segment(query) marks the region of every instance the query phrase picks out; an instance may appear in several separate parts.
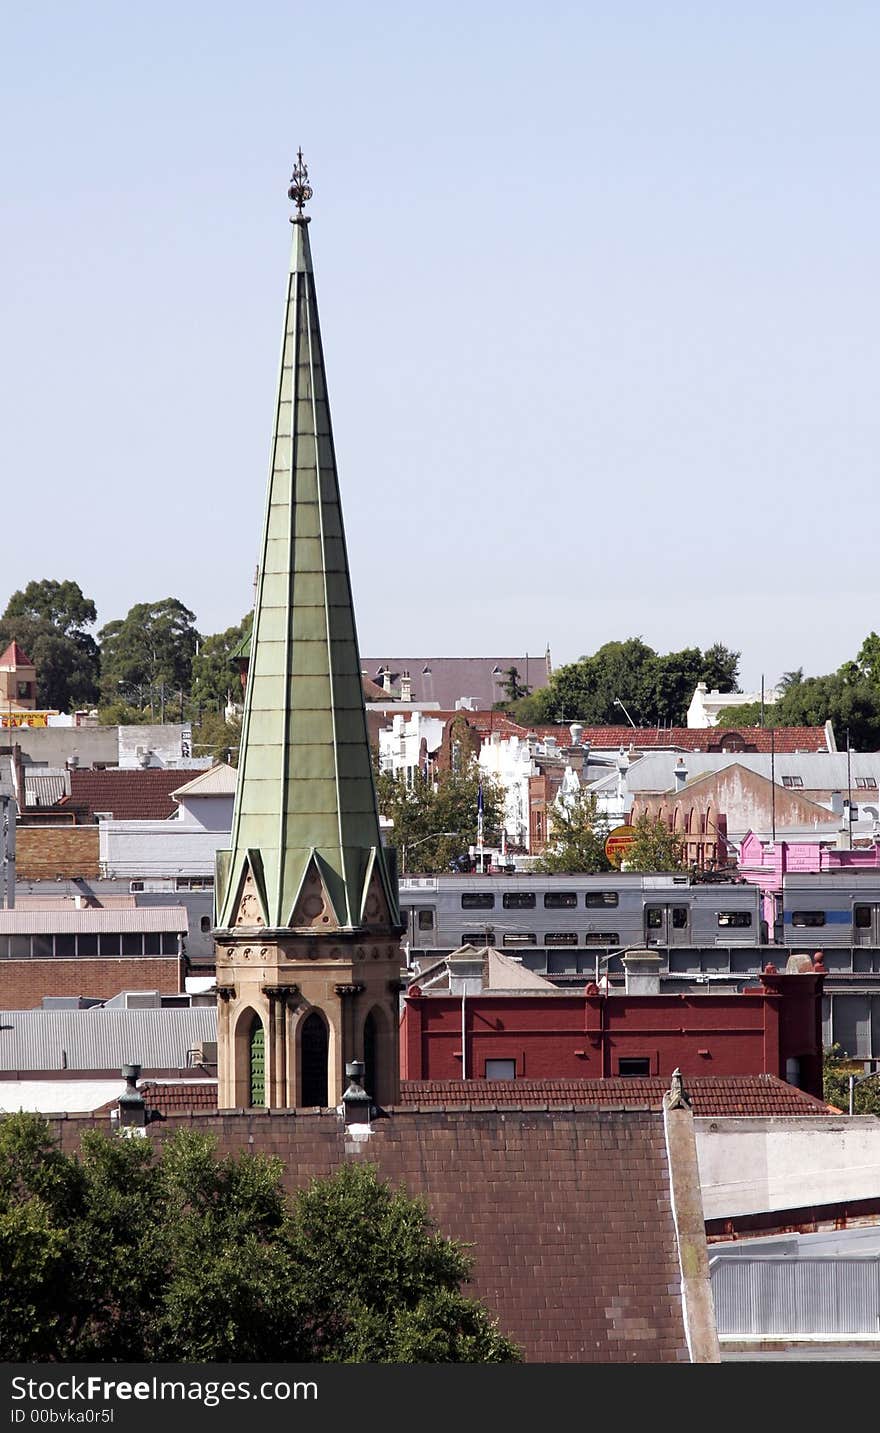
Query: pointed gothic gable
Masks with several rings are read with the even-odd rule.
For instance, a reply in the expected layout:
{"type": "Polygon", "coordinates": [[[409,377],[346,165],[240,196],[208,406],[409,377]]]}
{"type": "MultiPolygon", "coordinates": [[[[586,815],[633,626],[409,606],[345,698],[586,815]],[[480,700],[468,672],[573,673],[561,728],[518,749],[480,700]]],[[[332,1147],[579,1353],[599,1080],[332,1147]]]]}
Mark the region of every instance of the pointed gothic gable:
{"type": "Polygon", "coordinates": [[[328,931],[338,929],[340,924],[321,870],[319,860],[313,851],[307,864],[304,876],[288,923],[291,928],[302,930],[328,931]]]}
{"type": "Polygon", "coordinates": [[[369,927],[382,927],[387,928],[396,924],[396,918],[392,914],[378,867],[374,859],[371,872],[365,886],[361,914],[361,923],[369,927]]]}
{"type": "Polygon", "coordinates": [[[258,852],[247,851],[242,866],[236,893],[230,904],[232,918],[229,924],[234,927],[261,928],[268,924],[267,911],[261,859],[258,852]]]}

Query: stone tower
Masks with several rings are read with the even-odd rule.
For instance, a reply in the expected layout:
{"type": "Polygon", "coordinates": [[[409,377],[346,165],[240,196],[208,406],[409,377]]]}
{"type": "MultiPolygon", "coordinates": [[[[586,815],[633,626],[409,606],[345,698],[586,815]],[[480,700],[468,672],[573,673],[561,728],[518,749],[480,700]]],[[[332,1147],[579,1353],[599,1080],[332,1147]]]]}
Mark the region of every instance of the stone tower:
{"type": "Polygon", "coordinates": [[[217,956],[219,1101],[220,1108],[334,1106],[342,1099],[346,1061],[364,1060],[364,1085],[378,1104],[396,1103],[399,1095],[398,993],[400,988],[400,926],[396,872],[381,844],[311,257],[305,204],[312,193],[300,152],[288,195],[296,203],[273,437],[230,850],[217,853],[214,936],[217,956]]]}

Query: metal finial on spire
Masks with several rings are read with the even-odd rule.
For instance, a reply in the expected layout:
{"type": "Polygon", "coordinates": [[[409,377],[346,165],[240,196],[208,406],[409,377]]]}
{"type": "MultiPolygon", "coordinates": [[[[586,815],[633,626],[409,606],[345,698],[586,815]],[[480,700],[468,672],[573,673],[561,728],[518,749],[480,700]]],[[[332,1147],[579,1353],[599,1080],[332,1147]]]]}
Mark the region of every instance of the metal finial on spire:
{"type": "Polygon", "coordinates": [[[297,215],[290,222],[298,222],[307,217],[303,215],[303,209],[305,205],[313,196],[313,190],[308,182],[308,170],[303,159],[301,148],[297,151],[297,161],[292,174],[288,192],[289,197],[297,206],[297,215]]]}

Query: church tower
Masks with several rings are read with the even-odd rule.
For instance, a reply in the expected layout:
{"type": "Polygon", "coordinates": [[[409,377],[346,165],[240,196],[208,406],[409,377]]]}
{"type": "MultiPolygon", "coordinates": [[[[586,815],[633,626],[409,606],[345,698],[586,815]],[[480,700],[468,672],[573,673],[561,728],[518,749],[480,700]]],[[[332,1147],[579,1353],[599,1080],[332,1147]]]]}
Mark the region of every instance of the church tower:
{"type": "Polygon", "coordinates": [[[220,1108],[336,1106],[346,1086],[345,1063],[356,1059],[365,1062],[364,1086],[377,1104],[395,1103],[399,1096],[398,994],[400,987],[400,925],[396,874],[381,843],[320,332],[305,205],[312,195],[300,150],[288,193],[295,205],[281,360],[230,850],[218,852],[215,886],[215,927],[218,997],[218,1101],[220,1108]]]}

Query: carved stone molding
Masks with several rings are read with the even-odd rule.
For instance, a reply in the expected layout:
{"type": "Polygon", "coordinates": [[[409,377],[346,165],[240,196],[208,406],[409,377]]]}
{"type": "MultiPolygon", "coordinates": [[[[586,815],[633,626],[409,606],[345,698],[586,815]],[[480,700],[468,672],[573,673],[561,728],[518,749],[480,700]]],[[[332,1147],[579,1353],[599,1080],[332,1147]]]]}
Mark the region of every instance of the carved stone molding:
{"type": "Polygon", "coordinates": [[[342,983],[334,985],[334,992],[340,997],[349,997],[354,996],[363,992],[366,986],[360,983],[342,983]]]}
{"type": "Polygon", "coordinates": [[[216,991],[218,998],[225,1002],[227,1002],[235,997],[235,989],[234,985],[221,985],[217,984],[216,991]]]}

